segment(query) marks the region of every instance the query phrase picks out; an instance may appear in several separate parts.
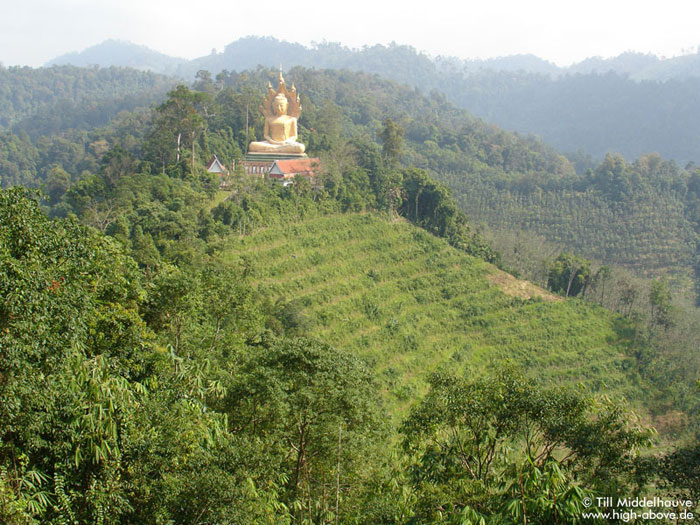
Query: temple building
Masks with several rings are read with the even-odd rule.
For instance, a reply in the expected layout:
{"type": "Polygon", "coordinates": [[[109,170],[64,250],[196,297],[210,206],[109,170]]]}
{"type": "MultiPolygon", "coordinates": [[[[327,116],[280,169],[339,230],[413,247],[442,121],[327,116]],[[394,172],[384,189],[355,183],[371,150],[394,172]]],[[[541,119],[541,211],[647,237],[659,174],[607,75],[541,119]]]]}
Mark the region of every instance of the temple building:
{"type": "Polygon", "coordinates": [[[262,154],[249,154],[244,155],[244,173],[248,175],[254,175],[263,176],[269,173],[275,161],[282,160],[289,160],[310,159],[305,155],[292,155],[270,154],[266,155],[262,154]]]}
{"type": "Polygon", "coordinates": [[[215,173],[219,174],[224,175],[228,173],[227,169],[222,162],[218,159],[216,155],[213,155],[212,158],[206,167],[207,172],[211,173],[215,173]]]}
{"type": "Polygon", "coordinates": [[[268,173],[268,177],[279,182],[285,186],[291,184],[296,176],[302,176],[310,180],[313,179],[315,171],[318,167],[318,159],[306,157],[299,159],[287,159],[274,161],[268,173]]]}

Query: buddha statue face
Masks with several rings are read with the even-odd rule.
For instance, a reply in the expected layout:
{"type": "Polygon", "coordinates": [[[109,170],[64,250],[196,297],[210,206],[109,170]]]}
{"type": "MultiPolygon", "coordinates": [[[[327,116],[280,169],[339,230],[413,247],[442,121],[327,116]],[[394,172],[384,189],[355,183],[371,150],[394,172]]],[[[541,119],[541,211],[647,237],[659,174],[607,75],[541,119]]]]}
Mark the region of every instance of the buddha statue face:
{"type": "Polygon", "coordinates": [[[280,93],[274,99],[272,103],[272,107],[274,114],[278,116],[285,115],[287,112],[288,106],[288,102],[287,98],[284,94],[280,93]]]}

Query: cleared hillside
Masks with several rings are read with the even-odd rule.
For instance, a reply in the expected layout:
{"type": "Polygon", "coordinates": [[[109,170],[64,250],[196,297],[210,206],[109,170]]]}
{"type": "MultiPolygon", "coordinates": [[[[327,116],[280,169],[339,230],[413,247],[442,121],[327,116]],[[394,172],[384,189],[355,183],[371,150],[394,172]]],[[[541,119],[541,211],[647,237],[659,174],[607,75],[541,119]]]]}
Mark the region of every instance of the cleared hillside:
{"type": "Polygon", "coordinates": [[[274,299],[293,299],[307,318],[310,332],[335,346],[355,351],[373,365],[389,398],[404,407],[424,392],[426,375],[440,366],[478,371],[494,369],[510,362],[531,372],[545,383],[580,383],[592,391],[624,396],[632,400],[648,399],[651,394],[639,385],[632,358],[625,355],[625,328],[623,322],[604,310],[576,300],[557,301],[540,298],[526,299],[504,293],[499,287],[496,268],[450,247],[446,242],[403,222],[390,223],[372,215],[355,214],[316,218],[282,228],[264,230],[233,242],[222,256],[227,262],[249,264],[258,290],[274,299]]]}

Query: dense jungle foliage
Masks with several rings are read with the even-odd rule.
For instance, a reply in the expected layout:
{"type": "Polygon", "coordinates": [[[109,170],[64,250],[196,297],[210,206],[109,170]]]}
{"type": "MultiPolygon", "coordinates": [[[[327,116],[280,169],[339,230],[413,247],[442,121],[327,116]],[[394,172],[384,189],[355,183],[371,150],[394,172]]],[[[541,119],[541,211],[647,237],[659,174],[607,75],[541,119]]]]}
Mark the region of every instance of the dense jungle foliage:
{"type": "Polygon", "coordinates": [[[262,122],[255,110],[271,72],[262,69],[244,74],[199,75],[192,89],[177,86],[156,109],[121,113],[106,126],[37,136],[6,131],[1,144],[0,239],[0,520],[10,523],[559,523],[580,521],[587,497],[639,494],[696,497],[698,413],[696,331],[662,279],[613,313],[592,303],[623,296],[615,276],[579,257],[560,256],[548,275],[561,297],[544,292],[513,296],[508,276],[489,263],[513,264],[514,258],[499,255],[470,224],[446,186],[429,175],[459,170],[516,178],[524,174],[554,181],[577,177],[571,162],[536,140],[509,134],[456,110],[441,96],[426,98],[415,91],[365,75],[297,69],[288,74],[304,97],[300,136],[324,166],[314,185],[301,178],[286,188],[241,175],[239,162],[248,141],[261,136],[262,122]],[[232,170],[224,181],[202,168],[214,152],[232,170]]]}

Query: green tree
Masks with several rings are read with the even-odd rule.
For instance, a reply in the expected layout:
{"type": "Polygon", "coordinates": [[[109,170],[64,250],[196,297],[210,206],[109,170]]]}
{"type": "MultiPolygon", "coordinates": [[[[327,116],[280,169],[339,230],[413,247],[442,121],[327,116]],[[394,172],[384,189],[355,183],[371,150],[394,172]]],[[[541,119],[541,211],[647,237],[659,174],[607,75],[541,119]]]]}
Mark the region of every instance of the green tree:
{"type": "Polygon", "coordinates": [[[652,281],[649,293],[650,315],[652,327],[657,327],[668,328],[673,324],[672,315],[672,303],[671,305],[672,296],[667,281],[660,279],[656,279],[652,281]]]}
{"type": "Polygon", "coordinates": [[[135,259],[144,267],[153,267],[157,266],[160,260],[160,255],[155,245],[152,237],[150,233],[144,233],[142,227],[137,224],[133,229],[131,238],[132,252],[135,259]]]}
{"type": "Polygon", "coordinates": [[[165,293],[163,283],[146,283],[135,261],[124,254],[121,244],[73,220],[50,220],[41,213],[37,201],[21,189],[0,190],[0,431],[0,520],[4,523],[128,523],[193,522],[204,519],[219,523],[259,521],[284,509],[275,494],[272,457],[257,445],[254,436],[230,436],[223,414],[216,411],[224,396],[224,384],[231,384],[232,368],[223,366],[243,343],[239,334],[249,335],[256,324],[255,311],[248,312],[250,289],[230,285],[232,280],[211,268],[194,273],[195,278],[172,284],[173,293],[165,293]],[[169,335],[164,326],[171,318],[183,318],[181,340],[193,359],[185,358],[158,343],[169,335]],[[203,305],[204,296],[214,304],[203,305]],[[262,477],[262,489],[254,485],[262,477]]]}
{"type": "Polygon", "coordinates": [[[596,272],[592,279],[592,284],[599,293],[600,297],[599,300],[600,304],[605,305],[605,296],[606,288],[610,281],[612,276],[612,268],[608,265],[602,265],[596,272]]]}
{"type": "Polygon", "coordinates": [[[700,498],[700,448],[696,443],[679,447],[659,458],[655,465],[661,475],[664,484],[672,492],[674,497],[692,500],[695,504],[696,509],[700,498]]]}
{"type": "Polygon", "coordinates": [[[70,174],[61,168],[57,166],[50,170],[45,185],[45,190],[51,204],[57,204],[70,187],[71,179],[70,174]]]}
{"type": "Polygon", "coordinates": [[[649,444],[650,432],[643,429],[620,407],[606,400],[596,401],[568,390],[556,389],[546,390],[508,370],[494,376],[465,380],[440,371],[430,378],[430,391],[402,424],[403,446],[411,461],[409,477],[418,493],[417,512],[427,522],[442,513],[455,517],[470,509],[487,516],[497,516],[500,508],[510,515],[528,514],[527,522],[552,523],[551,518],[557,514],[562,523],[578,519],[584,486],[591,490],[609,494],[633,482],[627,473],[632,472],[637,450],[649,444]]]}
{"type": "Polygon", "coordinates": [[[574,255],[565,253],[561,253],[550,268],[547,285],[550,290],[565,295],[566,297],[584,294],[590,282],[591,276],[590,261],[574,255]]]}
{"type": "Polygon", "coordinates": [[[161,165],[164,173],[167,165],[180,163],[188,152],[191,157],[190,165],[194,168],[196,144],[197,139],[206,127],[206,120],[210,115],[210,110],[214,103],[210,95],[206,93],[190,91],[187,87],[181,85],[168,94],[168,99],[157,108],[157,115],[148,137],[145,149],[149,158],[161,165]]]}
{"type": "Polygon", "coordinates": [[[147,392],[142,383],[152,358],[150,335],[137,314],[136,303],[142,291],[135,263],[123,254],[117,243],[73,221],[49,221],[40,211],[37,203],[21,189],[0,191],[0,374],[0,471],[16,464],[25,466],[18,471],[13,468],[10,484],[17,498],[34,502],[26,508],[44,522],[56,518],[83,521],[98,520],[98,516],[110,516],[106,523],[116,523],[128,507],[121,465],[129,418],[147,392]],[[34,482],[21,482],[28,475],[34,482]]]}
{"type": "Polygon", "coordinates": [[[284,501],[298,521],[328,522],[339,512],[341,517],[351,510],[353,499],[357,497],[363,475],[384,431],[379,418],[379,408],[369,371],[363,363],[355,357],[311,339],[296,338],[276,341],[251,353],[245,364],[239,381],[225,400],[232,428],[237,432],[251,432],[266,439],[268,452],[279,456],[281,476],[287,479],[284,501]]]}
{"type": "Polygon", "coordinates": [[[384,120],[379,136],[383,145],[383,149],[382,149],[384,157],[395,163],[397,163],[402,151],[403,145],[404,130],[400,125],[394,122],[390,117],[384,120]]]}

